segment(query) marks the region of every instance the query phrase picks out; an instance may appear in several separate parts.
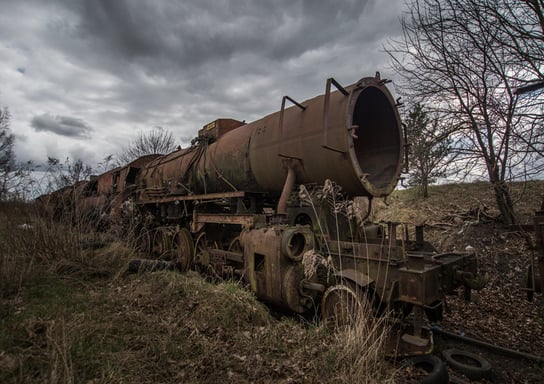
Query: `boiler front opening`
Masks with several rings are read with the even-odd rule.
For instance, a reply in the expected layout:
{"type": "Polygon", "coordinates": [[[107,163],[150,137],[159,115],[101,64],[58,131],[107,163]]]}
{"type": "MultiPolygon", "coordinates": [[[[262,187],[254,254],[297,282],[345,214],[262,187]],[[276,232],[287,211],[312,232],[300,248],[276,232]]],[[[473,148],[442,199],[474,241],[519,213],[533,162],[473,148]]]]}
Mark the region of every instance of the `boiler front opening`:
{"type": "Polygon", "coordinates": [[[361,170],[366,176],[366,181],[371,185],[366,187],[374,195],[373,189],[382,189],[397,182],[399,165],[401,161],[401,130],[396,111],[391,99],[378,88],[370,86],[362,90],[358,96],[353,110],[352,123],[359,126],[353,139],[355,154],[361,170]]]}

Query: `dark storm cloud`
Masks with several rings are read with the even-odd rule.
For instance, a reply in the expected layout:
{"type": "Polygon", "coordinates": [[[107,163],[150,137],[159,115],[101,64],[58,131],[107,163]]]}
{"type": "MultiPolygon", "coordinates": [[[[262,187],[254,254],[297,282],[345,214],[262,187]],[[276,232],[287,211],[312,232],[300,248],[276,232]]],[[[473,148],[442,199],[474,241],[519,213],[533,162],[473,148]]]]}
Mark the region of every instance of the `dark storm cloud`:
{"type": "Polygon", "coordinates": [[[364,11],[367,1],[316,2],[312,1],[221,1],[211,0],[189,1],[160,1],[97,0],[93,1],[67,1],[66,6],[70,7],[80,20],[74,24],[73,32],[96,48],[122,59],[133,60],[152,71],[153,65],[164,64],[186,68],[196,66],[208,61],[227,60],[235,54],[248,53],[278,61],[285,60],[326,44],[353,28],[364,11]]]}
{"type": "Polygon", "coordinates": [[[51,132],[62,136],[80,138],[88,138],[89,134],[92,129],[81,119],[65,116],[53,116],[49,114],[41,114],[43,115],[35,116],[31,121],[31,126],[37,131],[51,132]]]}
{"type": "MultiPolygon", "coordinates": [[[[4,3],[0,16],[0,55],[12,72],[0,71],[3,87],[0,92],[17,117],[12,123],[30,138],[27,147],[70,153],[78,138],[87,139],[81,144],[97,157],[114,152],[137,132],[153,126],[162,126],[187,143],[204,124],[221,117],[251,121],[278,110],[285,94],[301,101],[324,92],[326,78],[333,76],[345,86],[380,70],[385,77],[391,77],[383,69],[388,56],[379,52],[387,38],[398,35],[400,29],[396,22],[402,0],[342,0],[332,1],[289,0],[58,0],[24,0],[4,3]],[[32,146],[33,130],[52,132],[70,139],[49,135],[39,136],[46,142],[32,146]],[[36,116],[35,110],[50,113],[36,116]]],[[[23,149],[20,153],[36,153],[23,149]]],[[[61,159],[65,154],[53,154],[61,159]]]]}
{"type": "Polygon", "coordinates": [[[374,73],[376,69],[367,53],[381,48],[366,44],[366,35],[379,35],[380,31],[391,31],[391,25],[381,22],[380,17],[366,18],[367,12],[385,14],[391,10],[380,6],[382,2],[354,0],[321,2],[298,0],[281,1],[217,0],[179,1],[170,0],[108,1],[58,0],[64,5],[63,14],[49,25],[47,40],[79,65],[101,70],[117,77],[121,82],[109,95],[124,102],[129,118],[142,122],[147,122],[146,111],[172,109],[174,105],[186,105],[188,113],[208,109],[208,114],[218,113],[207,108],[214,105],[231,110],[233,103],[245,115],[272,111],[268,100],[262,99],[292,91],[294,83],[300,91],[311,84],[315,87],[300,97],[308,97],[322,88],[321,83],[328,77],[344,70],[338,66],[338,62],[349,63],[351,73],[345,73],[349,81],[355,81],[363,66],[373,67],[368,73],[374,73]],[[364,55],[366,62],[359,60],[364,55]]]}

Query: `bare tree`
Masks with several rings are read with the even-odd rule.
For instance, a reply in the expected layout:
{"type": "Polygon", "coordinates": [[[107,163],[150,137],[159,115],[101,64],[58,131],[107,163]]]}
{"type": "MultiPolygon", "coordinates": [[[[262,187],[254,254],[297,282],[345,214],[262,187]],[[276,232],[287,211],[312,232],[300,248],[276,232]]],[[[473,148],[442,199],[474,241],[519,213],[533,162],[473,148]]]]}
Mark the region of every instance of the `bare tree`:
{"type": "Polygon", "coordinates": [[[10,115],[7,108],[2,108],[0,111],[0,199],[5,200],[8,194],[10,174],[15,170],[15,157],[13,152],[14,138],[13,134],[11,134],[9,129],[10,115]]]}
{"type": "Polygon", "coordinates": [[[156,127],[146,133],[140,132],[136,138],[128,146],[124,148],[122,153],[118,157],[119,164],[126,164],[144,155],[157,154],[166,154],[175,150],[175,141],[172,133],[160,127],[156,127]]]}
{"type": "Polygon", "coordinates": [[[74,186],[80,182],[88,179],[92,173],[92,167],[83,163],[84,162],[80,159],[73,161],[68,158],[62,163],[57,159],[53,157],[48,157],[48,171],[52,176],[51,180],[52,184],[48,189],[55,190],[70,186],[74,186]]]}
{"type": "Polygon", "coordinates": [[[497,205],[504,223],[511,224],[515,222],[514,206],[507,181],[542,171],[542,164],[538,149],[544,133],[542,129],[542,101],[540,97],[528,99],[521,98],[515,93],[516,87],[526,83],[535,73],[520,63],[520,58],[505,41],[515,36],[504,31],[505,25],[498,15],[506,15],[504,4],[515,1],[483,0],[411,0],[408,5],[409,10],[402,18],[403,40],[393,42],[387,49],[393,60],[393,65],[404,81],[404,93],[415,101],[434,105],[434,111],[439,114],[445,129],[442,134],[451,138],[453,150],[464,163],[464,168],[484,174],[493,186],[497,205]]]}
{"type": "Polygon", "coordinates": [[[10,131],[10,124],[11,116],[7,107],[0,108],[0,200],[17,199],[24,199],[29,192],[33,181],[30,179],[30,172],[31,162],[21,164],[17,164],[14,152],[15,137],[10,131]]]}
{"type": "Polygon", "coordinates": [[[451,140],[447,137],[441,136],[442,129],[439,124],[439,119],[430,115],[419,102],[413,106],[405,120],[407,132],[410,139],[410,145],[408,155],[409,159],[408,163],[410,167],[409,172],[409,184],[419,188],[423,197],[428,198],[428,186],[436,181],[437,178],[445,176],[445,161],[450,151],[451,140]]]}

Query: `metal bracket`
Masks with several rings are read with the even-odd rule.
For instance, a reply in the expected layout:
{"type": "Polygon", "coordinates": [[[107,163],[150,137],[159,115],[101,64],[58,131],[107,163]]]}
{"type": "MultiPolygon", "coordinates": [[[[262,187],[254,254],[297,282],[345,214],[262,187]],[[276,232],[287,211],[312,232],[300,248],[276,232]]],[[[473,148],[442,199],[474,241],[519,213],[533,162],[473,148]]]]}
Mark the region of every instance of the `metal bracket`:
{"type": "Polygon", "coordinates": [[[327,79],[325,96],[324,98],[323,117],[323,132],[322,137],[321,146],[326,149],[345,154],[346,150],[334,148],[328,144],[328,119],[330,99],[331,83],[345,96],[349,96],[349,92],[343,87],[332,77],[327,79]]]}
{"type": "Polygon", "coordinates": [[[279,139],[280,146],[278,151],[278,155],[282,157],[286,157],[293,158],[292,156],[289,156],[282,153],[282,149],[281,147],[284,140],[283,141],[284,136],[283,127],[284,113],[286,100],[288,100],[292,103],[298,107],[303,111],[306,110],[307,107],[299,103],[290,97],[286,95],[282,97],[282,100],[280,112],[279,121],[280,141],[279,139]]]}

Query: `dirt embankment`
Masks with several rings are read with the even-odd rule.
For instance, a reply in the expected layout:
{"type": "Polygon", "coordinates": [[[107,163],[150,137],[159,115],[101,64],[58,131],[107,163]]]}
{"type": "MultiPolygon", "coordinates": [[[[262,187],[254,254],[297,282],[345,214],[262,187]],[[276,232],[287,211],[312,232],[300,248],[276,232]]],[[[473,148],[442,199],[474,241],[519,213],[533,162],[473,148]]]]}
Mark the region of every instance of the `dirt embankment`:
{"type": "MultiPolygon", "coordinates": [[[[410,223],[425,223],[426,239],[433,243],[440,251],[463,250],[470,246],[477,251],[480,274],[488,279],[485,288],[472,294],[472,301],[466,302],[459,296],[449,297],[448,302],[448,311],[442,324],[445,329],[460,335],[466,335],[505,347],[544,357],[544,297],[538,293],[532,302],[527,300],[526,284],[528,267],[537,253],[532,247],[535,242],[534,233],[528,233],[504,226],[496,220],[497,212],[491,187],[484,183],[432,186],[429,199],[415,198],[412,190],[398,191],[377,209],[376,218],[385,221],[392,220],[410,223]]],[[[494,363],[495,376],[492,382],[499,383],[521,382],[540,383],[544,372],[542,365],[529,362],[521,363],[494,355],[489,355],[494,363]]],[[[524,184],[513,184],[512,189],[519,224],[532,224],[535,212],[540,209],[544,195],[544,182],[535,181],[524,184]]],[[[475,347],[465,346],[470,350],[486,354],[475,347]]]]}

